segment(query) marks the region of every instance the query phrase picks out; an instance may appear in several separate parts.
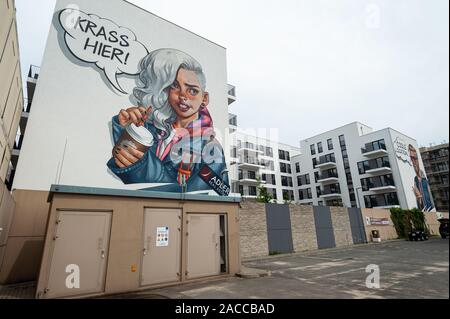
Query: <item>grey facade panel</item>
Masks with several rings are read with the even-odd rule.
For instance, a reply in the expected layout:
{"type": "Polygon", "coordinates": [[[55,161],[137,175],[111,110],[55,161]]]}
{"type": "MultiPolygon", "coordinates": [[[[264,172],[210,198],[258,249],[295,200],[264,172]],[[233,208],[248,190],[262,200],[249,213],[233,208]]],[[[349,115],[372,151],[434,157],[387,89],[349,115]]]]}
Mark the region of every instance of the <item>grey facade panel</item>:
{"type": "Polygon", "coordinates": [[[268,238],[269,252],[285,253],[289,253],[293,252],[293,248],[292,233],[290,216],[289,205],[271,204],[266,204],[266,210],[267,226],[268,238]]]}
{"type": "Polygon", "coordinates": [[[318,247],[319,249],[332,248],[336,247],[336,245],[333,228],[330,208],[323,206],[314,206],[313,211],[314,209],[314,217],[316,230],[318,247]]]}
{"type": "Polygon", "coordinates": [[[362,244],[367,242],[367,241],[361,209],[357,208],[348,208],[348,211],[351,228],[352,236],[354,245],[355,244],[362,244]]]}

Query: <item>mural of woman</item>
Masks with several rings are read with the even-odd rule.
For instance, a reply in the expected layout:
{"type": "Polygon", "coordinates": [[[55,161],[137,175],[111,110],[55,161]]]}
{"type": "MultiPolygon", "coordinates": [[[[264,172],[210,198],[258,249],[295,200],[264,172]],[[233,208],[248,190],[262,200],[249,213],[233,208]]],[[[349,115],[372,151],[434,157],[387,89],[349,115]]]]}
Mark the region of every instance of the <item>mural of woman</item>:
{"type": "Polygon", "coordinates": [[[420,169],[420,165],[417,151],[414,146],[410,144],[408,147],[409,155],[416,175],[414,179],[414,185],[412,189],[416,197],[417,203],[418,208],[426,212],[430,211],[434,209],[434,205],[433,203],[428,180],[425,176],[424,172],[420,169]]]}
{"type": "Polygon", "coordinates": [[[114,143],[113,156],[107,164],[110,170],[126,184],[145,183],[163,183],[167,185],[150,188],[149,190],[172,192],[181,192],[208,191],[212,189],[220,195],[229,195],[228,173],[222,147],[215,137],[212,118],[208,110],[209,94],[206,90],[206,78],[201,66],[194,58],[183,52],[175,49],[158,49],[149,54],[140,62],[141,72],[139,76],[138,86],[134,89],[133,94],[138,103],[138,107],[132,107],[121,111],[112,121],[114,143]],[[119,143],[122,135],[130,126],[134,127],[136,132],[144,128],[150,132],[153,142],[149,149],[144,152],[130,143],[119,143]]]}

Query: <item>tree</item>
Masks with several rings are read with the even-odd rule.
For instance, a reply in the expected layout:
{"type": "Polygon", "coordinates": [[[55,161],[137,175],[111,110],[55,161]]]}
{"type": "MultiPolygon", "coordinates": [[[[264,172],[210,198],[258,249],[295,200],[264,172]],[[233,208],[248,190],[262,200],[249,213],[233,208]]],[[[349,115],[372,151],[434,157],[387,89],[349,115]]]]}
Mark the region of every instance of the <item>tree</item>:
{"type": "Polygon", "coordinates": [[[271,203],[273,199],[273,197],[272,195],[268,193],[267,189],[262,183],[260,179],[258,177],[257,181],[258,181],[257,187],[258,191],[257,201],[263,203],[271,203]]]}

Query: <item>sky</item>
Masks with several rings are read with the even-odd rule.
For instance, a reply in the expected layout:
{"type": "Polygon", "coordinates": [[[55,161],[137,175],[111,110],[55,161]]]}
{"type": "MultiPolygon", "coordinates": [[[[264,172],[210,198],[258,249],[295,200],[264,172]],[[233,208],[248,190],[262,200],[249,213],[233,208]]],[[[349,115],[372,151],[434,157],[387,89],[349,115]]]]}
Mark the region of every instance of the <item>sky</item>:
{"type": "MultiPolygon", "coordinates": [[[[186,1],[172,0],[130,0],[134,4],[227,48],[228,82],[236,86],[237,101],[230,106],[230,111],[238,116],[238,125],[244,129],[278,128],[280,142],[298,146],[299,141],[358,120],[376,130],[390,127],[416,139],[421,147],[449,141],[449,0],[264,0],[229,0],[225,1],[197,0],[186,1]]],[[[30,64],[40,66],[56,0],[16,0],[18,30],[22,70],[25,79],[30,64]]]]}

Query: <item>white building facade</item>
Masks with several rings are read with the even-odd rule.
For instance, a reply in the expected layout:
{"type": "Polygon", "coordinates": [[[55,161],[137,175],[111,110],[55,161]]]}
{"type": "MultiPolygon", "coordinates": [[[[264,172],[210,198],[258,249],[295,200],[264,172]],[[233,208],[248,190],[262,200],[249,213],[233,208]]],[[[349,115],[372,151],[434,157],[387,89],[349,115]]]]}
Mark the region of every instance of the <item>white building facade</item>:
{"type": "Polygon", "coordinates": [[[260,183],[264,185],[272,197],[278,202],[291,201],[295,201],[294,182],[294,177],[291,165],[291,157],[300,154],[300,148],[284,144],[268,139],[266,134],[251,134],[244,132],[237,128],[237,121],[235,115],[230,114],[230,163],[228,164],[232,193],[240,193],[243,198],[256,198],[258,194],[258,184],[260,183]]]}
{"type": "Polygon", "coordinates": [[[416,140],[390,128],[375,131],[366,125],[355,122],[301,141],[301,154],[291,158],[295,187],[294,196],[296,202],[303,204],[372,208],[377,207],[381,208],[398,207],[409,209],[417,207],[428,210],[433,209],[432,205],[422,205],[422,197],[418,193],[426,193],[423,197],[425,202],[432,203],[431,192],[427,193],[426,185],[427,183],[422,161],[416,140]],[[420,175],[416,174],[418,165],[420,166],[420,175]]]}

